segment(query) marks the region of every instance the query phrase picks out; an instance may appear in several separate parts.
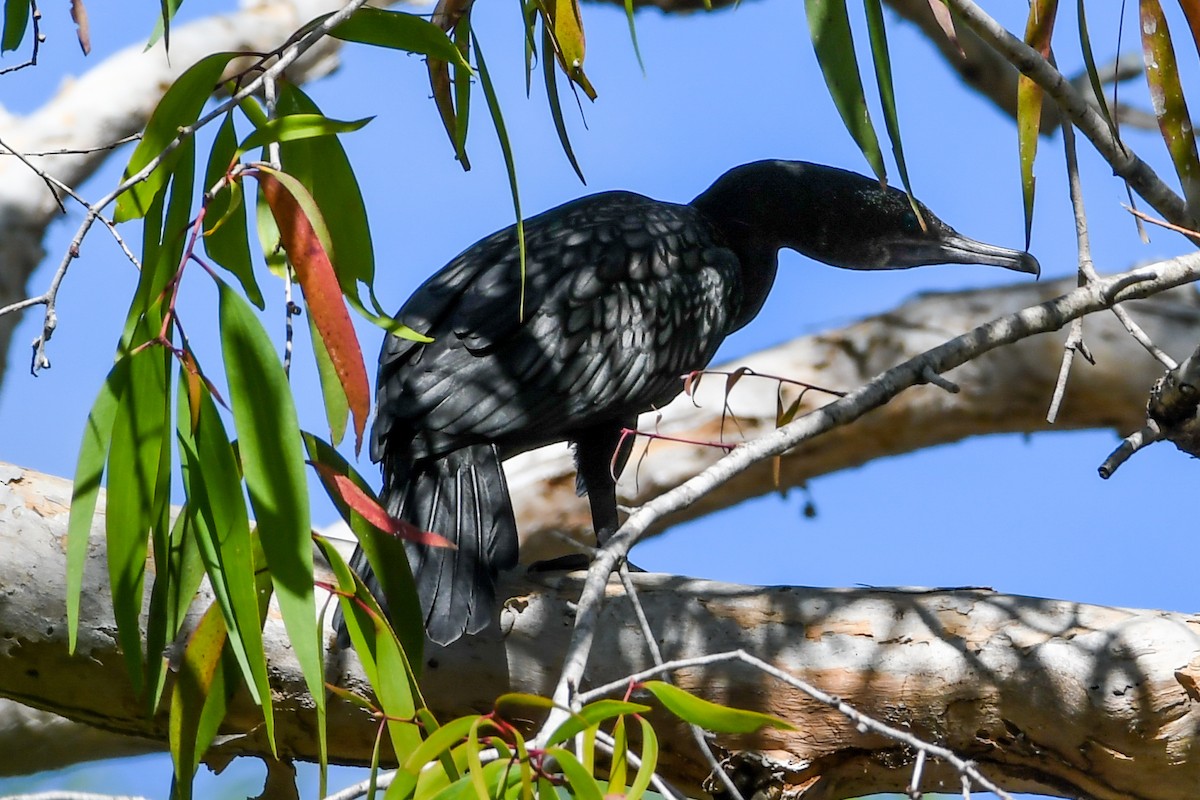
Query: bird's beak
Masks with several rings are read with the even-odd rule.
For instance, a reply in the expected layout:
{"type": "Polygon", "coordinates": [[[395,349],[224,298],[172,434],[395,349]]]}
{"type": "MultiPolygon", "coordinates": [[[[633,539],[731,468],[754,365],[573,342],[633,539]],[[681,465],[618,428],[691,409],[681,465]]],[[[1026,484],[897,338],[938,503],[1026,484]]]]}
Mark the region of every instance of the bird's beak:
{"type": "Polygon", "coordinates": [[[943,237],[938,243],[939,255],[943,263],[955,263],[995,266],[1040,277],[1040,265],[1036,258],[1026,251],[1006,248],[971,239],[954,232],[943,237]]]}

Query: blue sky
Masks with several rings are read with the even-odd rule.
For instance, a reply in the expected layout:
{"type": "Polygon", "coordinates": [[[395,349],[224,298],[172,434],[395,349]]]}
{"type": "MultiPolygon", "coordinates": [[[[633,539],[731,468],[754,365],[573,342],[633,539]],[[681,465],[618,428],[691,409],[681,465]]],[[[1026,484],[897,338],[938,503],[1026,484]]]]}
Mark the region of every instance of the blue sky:
{"type": "MultiPolygon", "coordinates": [[[[816,519],[804,519],[800,494],[768,496],[684,526],[638,547],[633,557],[644,568],[745,583],[818,585],[988,585],[1000,591],[1118,605],[1189,611],[1197,607],[1189,559],[1163,556],[1190,550],[1192,531],[1179,524],[1175,504],[1161,500],[1195,491],[1194,464],[1167,445],[1139,455],[1105,483],[1094,470],[1117,442],[1112,431],[981,438],[879,462],[811,482],[816,519]]],[[[588,187],[581,186],[559,148],[536,78],[532,99],[526,99],[516,3],[480,3],[474,16],[513,139],[524,210],[527,216],[591,191],[624,188],[667,200],[687,202],[730,166],[767,157],[813,160],[868,172],[828,99],[808,41],[801,3],[756,0],[731,11],[669,19],[652,10],[636,18],[647,75],[642,75],[632,50],[623,13],[615,7],[584,7],[589,49],[585,68],[601,96],[584,108],[586,130],[568,97],[564,106],[588,187]]],[[[330,116],[345,120],[376,114],[370,126],[343,139],[363,184],[375,238],[378,297],[396,308],[422,279],[476,239],[512,222],[513,212],[499,149],[478,94],[469,145],[474,170],[458,168],[430,101],[423,62],[384,50],[348,49],[341,72],[306,89],[330,116]]],[[[966,91],[921,38],[889,18],[901,123],[915,191],[935,212],[968,236],[1019,247],[1022,234],[1015,126],[988,103],[966,91]]],[[[14,338],[8,375],[0,393],[0,459],[55,474],[70,475],[84,417],[109,365],[135,275],[102,230],[96,229],[60,294],[59,327],[49,354],[55,366],[35,379],[27,374],[28,346],[42,324],[39,312],[28,313],[14,338]]],[[[721,361],[888,308],[917,292],[987,286],[1014,280],[1013,274],[981,267],[944,267],[867,275],[833,270],[786,253],[773,295],[757,320],[725,343],[721,361]]],[[[1142,246],[1123,209],[1124,188],[1081,141],[1084,178],[1098,267],[1103,273],[1185,251],[1184,242],[1163,232],[1142,246]]],[[[1075,245],[1059,138],[1042,141],[1033,249],[1049,279],[1074,273],[1075,245]]],[[[47,10],[48,43],[38,73],[4,77],[2,101],[15,113],[34,107],[67,71],[85,68],[60,9],[47,10]]],[[[84,771],[90,789],[162,796],[169,782],[169,761],[154,758],[84,771]]],[[[214,293],[207,278],[196,270],[185,284],[185,320],[197,345],[215,322],[214,293]]],[[[147,25],[134,26],[93,9],[94,61],[148,31],[153,4],[144,9],[147,25]]],[[[300,358],[293,374],[302,424],[321,430],[320,398],[308,360],[300,358]]],[[[40,292],[82,215],[74,207],[46,241],[51,264],[33,277],[31,292],[40,292]]],[[[1079,70],[1073,24],[1065,7],[1056,41],[1065,73],[1079,70]]],[[[1155,133],[1131,134],[1130,140],[1167,180],[1174,176],[1155,133]]],[[[1098,4],[1089,22],[1102,61],[1115,50],[1116,20],[1100,18],[1098,4]]],[[[97,197],[116,182],[119,158],[83,188],[86,196],[97,197]]],[[[365,324],[359,332],[371,361],[381,336],[365,324]]],[[[1177,22],[1180,60],[1194,59],[1177,22]]],[[[265,321],[282,329],[278,296],[265,321]]],[[[1121,91],[1126,99],[1146,96],[1137,81],[1121,91]]],[[[209,341],[209,370],[217,370],[218,353],[209,341]]],[[[332,512],[322,506],[314,521],[332,522],[332,512]]],[[[54,776],[38,787],[63,787],[65,778],[54,776]]],[[[207,785],[229,790],[228,774],[207,785]]],[[[1020,31],[1020,16],[1002,20],[1020,31]]],[[[364,456],[358,468],[376,475],[364,456]]]]}

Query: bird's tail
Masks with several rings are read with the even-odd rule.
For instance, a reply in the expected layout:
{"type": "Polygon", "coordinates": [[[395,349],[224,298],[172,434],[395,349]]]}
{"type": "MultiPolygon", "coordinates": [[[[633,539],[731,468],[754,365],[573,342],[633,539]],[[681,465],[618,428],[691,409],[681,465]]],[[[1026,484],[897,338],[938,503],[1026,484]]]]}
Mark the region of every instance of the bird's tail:
{"type": "MultiPolygon", "coordinates": [[[[456,545],[457,550],[405,542],[429,638],[440,644],[451,644],[465,633],[474,634],[486,628],[492,621],[496,606],[495,581],[499,571],[513,568],[517,564],[518,548],[516,525],[499,454],[495,445],[483,444],[464,447],[438,459],[397,468],[385,463],[385,484],[381,500],[390,514],[422,529],[439,534],[456,545]]],[[[349,563],[390,616],[379,582],[367,563],[364,553],[358,548],[349,563]]],[[[335,621],[341,646],[349,644],[339,616],[335,621]]]]}

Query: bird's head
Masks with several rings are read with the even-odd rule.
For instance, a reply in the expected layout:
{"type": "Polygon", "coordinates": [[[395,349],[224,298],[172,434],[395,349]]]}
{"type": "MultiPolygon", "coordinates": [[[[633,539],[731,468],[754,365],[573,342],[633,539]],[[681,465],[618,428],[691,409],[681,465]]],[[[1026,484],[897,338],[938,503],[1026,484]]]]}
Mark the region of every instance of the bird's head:
{"type": "Polygon", "coordinates": [[[916,212],[906,194],[896,189],[881,187],[877,180],[829,166],[793,161],[763,161],[744,165],[729,171],[692,203],[734,237],[752,240],[758,246],[791,248],[811,258],[833,266],[861,270],[903,269],[917,266],[950,263],[990,265],[1035,275],[1041,273],[1037,260],[1028,252],[991,245],[961,235],[918,202],[916,212]]]}

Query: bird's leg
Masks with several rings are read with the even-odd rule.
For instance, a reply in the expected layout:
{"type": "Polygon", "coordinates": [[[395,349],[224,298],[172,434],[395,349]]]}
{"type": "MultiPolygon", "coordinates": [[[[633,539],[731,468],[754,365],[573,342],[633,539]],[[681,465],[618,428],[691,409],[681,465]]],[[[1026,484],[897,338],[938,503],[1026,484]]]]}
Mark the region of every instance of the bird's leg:
{"type": "MultiPolygon", "coordinates": [[[[622,429],[634,427],[635,419],[627,422],[612,423],[587,429],[574,437],[578,493],[588,497],[597,543],[602,547],[619,527],[614,475],[619,475],[632,451],[633,437],[622,438],[622,429]]],[[[591,561],[585,554],[574,554],[538,562],[530,566],[531,571],[585,570],[591,561]]]]}
{"type": "Polygon", "coordinates": [[[618,422],[597,426],[587,430],[575,437],[575,454],[579,486],[588,496],[595,534],[599,545],[603,546],[619,526],[615,487],[616,479],[627,460],[632,447],[632,440],[629,436],[622,440],[622,430],[633,426],[618,422]]]}

